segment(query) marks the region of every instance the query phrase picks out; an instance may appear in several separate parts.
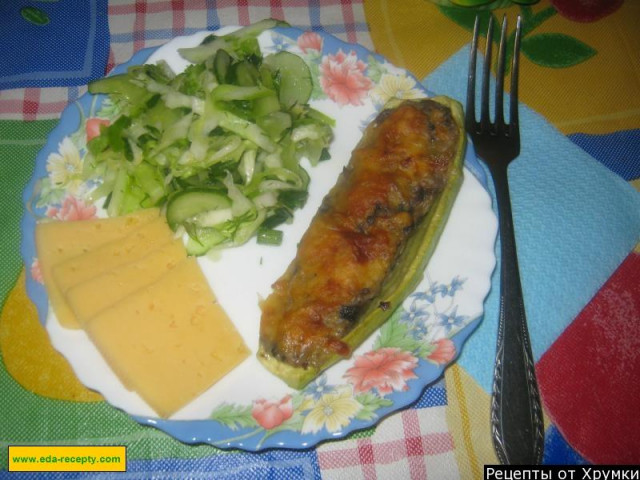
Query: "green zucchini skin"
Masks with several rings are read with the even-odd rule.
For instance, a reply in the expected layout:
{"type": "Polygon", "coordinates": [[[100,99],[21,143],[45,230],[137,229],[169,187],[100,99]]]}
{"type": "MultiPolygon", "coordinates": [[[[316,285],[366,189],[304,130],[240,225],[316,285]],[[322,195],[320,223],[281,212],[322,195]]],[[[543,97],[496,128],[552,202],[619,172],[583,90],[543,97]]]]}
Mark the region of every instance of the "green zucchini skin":
{"type": "MultiPolygon", "coordinates": [[[[403,251],[384,280],[380,292],[368,305],[367,309],[359,315],[357,323],[341,340],[350,347],[351,353],[382,325],[386,322],[407,296],[411,294],[423,279],[424,271],[436,247],[448,218],[452,207],[463,181],[463,168],[466,145],[466,135],[464,129],[464,116],[462,106],[456,101],[446,96],[437,96],[429,99],[448,108],[460,132],[455,155],[450,167],[445,185],[422,220],[417,224],[408,239],[403,251]]],[[[288,364],[268,353],[261,343],[256,356],[266,369],[283,380],[286,384],[295,389],[302,389],[322,372],[345,357],[336,353],[329,356],[321,366],[312,366],[302,367],[288,364]]],[[[394,109],[400,102],[394,102],[385,107],[394,109]]]]}

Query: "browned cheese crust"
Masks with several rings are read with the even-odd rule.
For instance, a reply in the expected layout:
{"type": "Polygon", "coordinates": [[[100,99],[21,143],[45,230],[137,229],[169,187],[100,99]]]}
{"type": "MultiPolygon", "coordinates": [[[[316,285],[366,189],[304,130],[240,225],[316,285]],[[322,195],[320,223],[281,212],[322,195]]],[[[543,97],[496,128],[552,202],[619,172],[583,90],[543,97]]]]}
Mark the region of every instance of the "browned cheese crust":
{"type": "Polygon", "coordinates": [[[460,131],[448,108],[430,99],[417,102],[406,102],[396,108],[385,111],[369,126],[336,184],[324,199],[320,208],[298,246],[297,255],[285,272],[273,285],[273,292],[262,304],[260,343],[265,352],[280,361],[296,367],[320,367],[331,354],[350,355],[350,348],[342,339],[358,322],[360,315],[380,291],[382,284],[402,252],[415,224],[421,220],[446,184],[448,170],[455,157],[460,131]]]}

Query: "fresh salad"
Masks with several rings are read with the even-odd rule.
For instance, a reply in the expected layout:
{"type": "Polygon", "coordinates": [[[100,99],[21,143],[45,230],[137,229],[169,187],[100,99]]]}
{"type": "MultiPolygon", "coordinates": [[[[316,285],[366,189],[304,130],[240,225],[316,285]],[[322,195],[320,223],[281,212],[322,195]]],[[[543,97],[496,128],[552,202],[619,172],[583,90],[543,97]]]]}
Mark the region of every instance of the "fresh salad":
{"type": "Polygon", "coordinates": [[[313,86],[310,69],[301,57],[283,50],[263,57],[257,37],[264,30],[287,24],[274,20],[265,20],[223,36],[210,35],[198,46],[179,50],[180,55],[191,63],[183,72],[176,73],[164,62],[130,67],[126,73],[108,77],[89,83],[91,94],[107,94],[118,114],[109,125],[100,125],[100,134],[88,142],[84,177],[99,182],[92,199],[106,198],[105,207],[109,216],[122,215],[139,209],[162,205],[172,230],[188,234],[187,248],[191,254],[201,255],[214,248],[242,245],[255,235],[260,243],[279,244],[283,233],[275,227],[292,219],[294,211],[304,205],[308,194],[309,175],[299,162],[306,157],[312,166],[327,158],[335,120],[308,105],[313,86]]]}

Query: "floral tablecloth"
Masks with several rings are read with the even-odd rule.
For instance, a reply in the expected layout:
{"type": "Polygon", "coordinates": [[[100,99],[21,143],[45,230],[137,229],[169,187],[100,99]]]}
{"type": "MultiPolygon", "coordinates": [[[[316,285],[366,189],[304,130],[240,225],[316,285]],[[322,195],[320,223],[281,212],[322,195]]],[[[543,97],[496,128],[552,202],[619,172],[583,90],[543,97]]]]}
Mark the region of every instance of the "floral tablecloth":
{"type": "MultiPolygon", "coordinates": [[[[640,5],[633,1],[600,2],[544,0],[528,7],[501,0],[481,9],[459,8],[445,0],[296,1],[138,1],[112,0],[87,13],[88,35],[98,35],[100,23],[109,20],[109,55],[101,54],[99,42],[87,44],[86,58],[104,65],[103,74],[145,47],[160,45],[173,37],[226,25],[245,25],[267,17],[283,19],[302,29],[322,30],[375,51],[414,74],[430,90],[464,100],[466,62],[474,15],[524,18],[521,78],[523,153],[510,172],[517,239],[522,257],[523,283],[545,416],[545,463],[640,463],[640,425],[637,410],[640,341],[635,331],[640,319],[640,250],[635,246],[640,239],[640,94],[640,34],[635,24],[640,16],[640,5]]],[[[8,445],[127,445],[127,475],[137,478],[464,478],[482,478],[482,465],[497,462],[490,440],[489,415],[491,373],[495,343],[498,281],[495,274],[482,321],[457,362],[412,405],[381,420],[376,426],[307,450],[271,450],[261,453],[222,450],[206,445],[185,445],[157,430],[142,427],[77,381],[66,361],[53,349],[23,286],[32,266],[23,264],[19,251],[22,192],[33,171],[35,157],[66,105],[77,100],[86,90],[86,76],[57,86],[26,84],[0,90],[0,261],[3,267],[0,282],[0,478],[13,478],[8,469],[8,445]]],[[[30,1],[11,9],[26,30],[56,22],[56,2],[30,1]]],[[[80,474],[59,472],[52,478],[81,478],[80,474]]],[[[2,74],[13,82],[21,80],[18,73],[2,74]]],[[[120,473],[100,473],[100,478],[117,478],[120,473]]]]}

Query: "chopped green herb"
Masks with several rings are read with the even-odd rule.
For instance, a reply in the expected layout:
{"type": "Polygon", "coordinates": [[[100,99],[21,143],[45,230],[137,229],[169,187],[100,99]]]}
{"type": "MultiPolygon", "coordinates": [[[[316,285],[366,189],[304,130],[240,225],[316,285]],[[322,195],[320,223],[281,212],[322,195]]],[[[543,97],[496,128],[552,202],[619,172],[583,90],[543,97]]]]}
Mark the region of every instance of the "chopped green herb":
{"type": "Polygon", "coordinates": [[[188,249],[193,254],[205,254],[209,249],[240,245],[257,235],[257,242],[278,246],[282,240],[282,232],[274,229],[279,224],[290,221],[295,210],[303,206],[308,195],[309,175],[299,162],[304,157],[313,165],[328,158],[328,147],[333,137],[333,119],[309,106],[312,84],[310,69],[301,58],[289,52],[280,52],[262,57],[257,37],[264,30],[287,24],[273,20],[266,20],[223,36],[210,35],[197,47],[179,49],[179,54],[192,63],[181,73],[172,72],[165,62],[131,67],[126,73],[97,80],[88,86],[91,93],[108,95],[118,114],[113,122],[88,143],[84,174],[98,183],[94,198],[108,197],[107,212],[113,216],[156,205],[165,205],[172,228],[188,233],[188,249]]]}
{"type": "Polygon", "coordinates": [[[283,238],[283,232],[279,230],[259,228],[257,234],[257,243],[267,245],[281,245],[283,238]]]}

